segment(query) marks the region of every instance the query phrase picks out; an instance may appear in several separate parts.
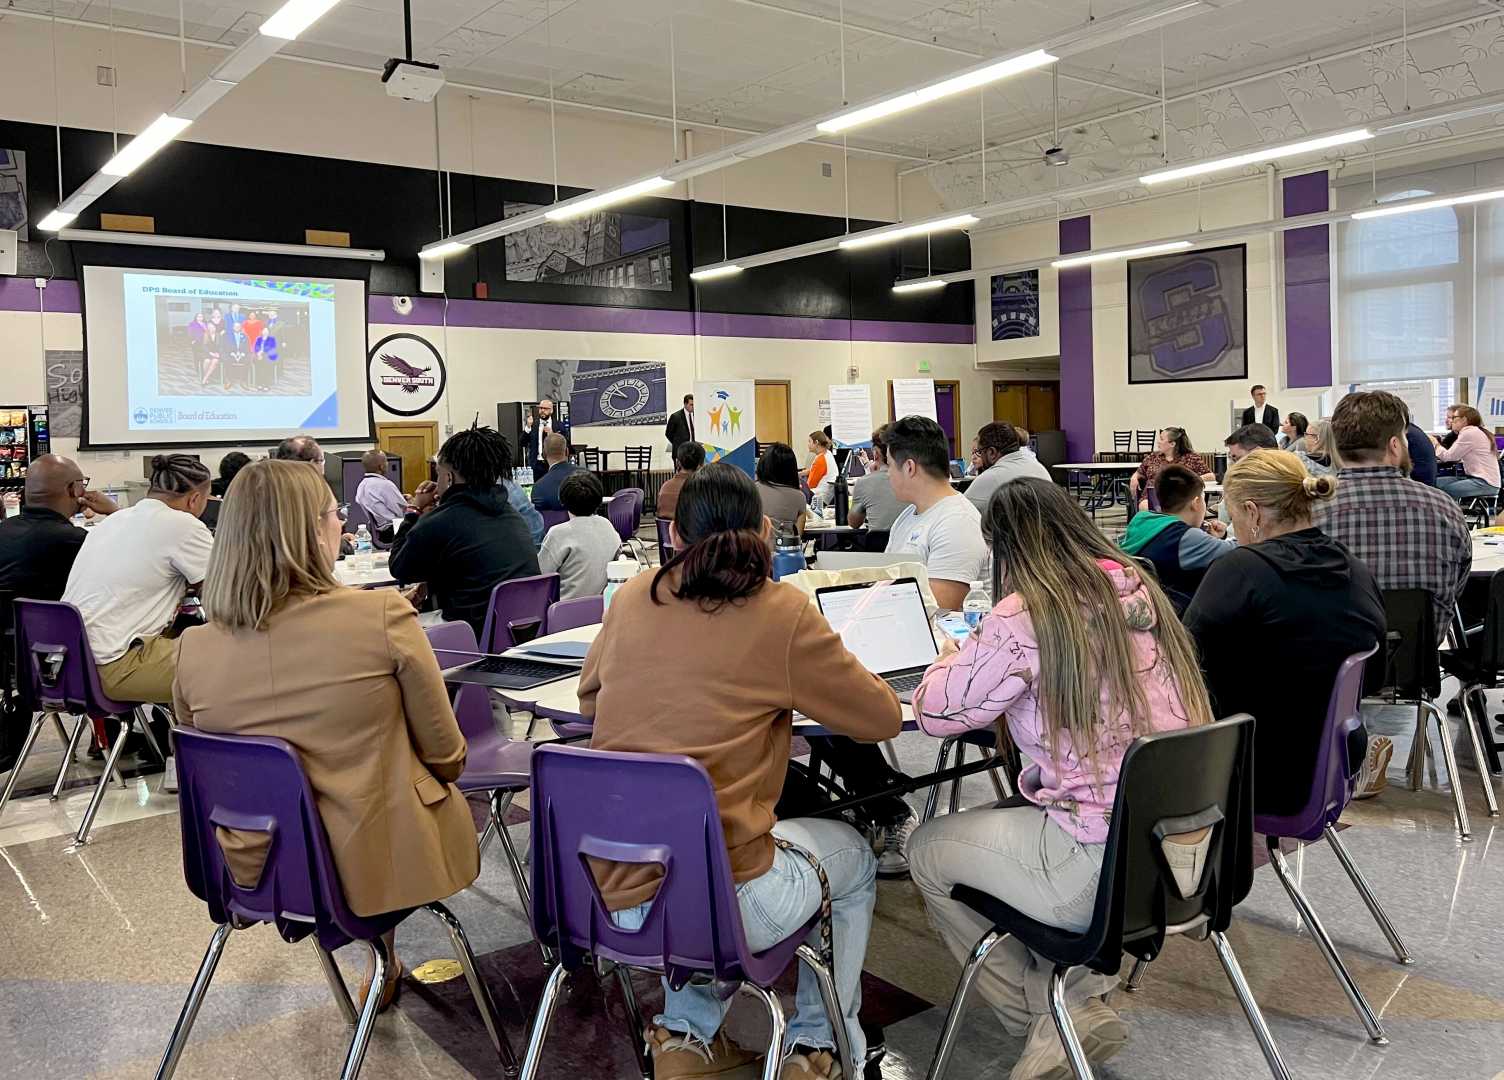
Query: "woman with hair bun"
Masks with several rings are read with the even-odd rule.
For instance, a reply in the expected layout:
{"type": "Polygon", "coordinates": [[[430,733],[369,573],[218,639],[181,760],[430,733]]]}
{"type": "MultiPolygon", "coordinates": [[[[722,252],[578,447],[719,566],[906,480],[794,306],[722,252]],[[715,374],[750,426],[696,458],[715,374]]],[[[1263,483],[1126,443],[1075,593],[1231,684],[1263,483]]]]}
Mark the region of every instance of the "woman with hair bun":
{"type": "MultiPolygon", "coordinates": [[[[1211,565],[1185,615],[1185,625],[1197,643],[1216,716],[1247,712],[1256,717],[1255,805],[1259,814],[1285,814],[1303,807],[1311,790],[1320,735],[1337,670],[1347,657],[1375,646],[1385,634],[1386,620],[1381,595],[1370,569],[1341,544],[1312,525],[1312,506],[1336,494],[1337,477],[1308,475],[1293,455],[1258,449],[1229,467],[1223,491],[1240,547],[1211,565]],[[1268,678],[1278,676],[1278,690],[1272,689],[1268,678]]],[[[1387,738],[1375,738],[1373,748],[1361,726],[1349,739],[1349,763],[1365,766],[1359,793],[1377,793],[1392,749],[1387,738]]]]}
{"type": "MultiPolygon", "coordinates": [[[[855,658],[806,594],[790,584],[771,581],[770,527],[752,479],[728,463],[713,463],[693,472],[681,490],[670,534],[675,555],[654,574],[634,577],[617,591],[583,666],[579,688],[580,711],[594,722],[592,749],[689,755],[705,767],[713,783],[749,945],[754,952],[766,950],[804,925],[821,907],[821,887],[815,869],[784,842],[814,855],[828,880],[831,895],[835,977],[855,1061],[864,1061],[866,1041],[859,1022],[860,978],[875,900],[876,860],[870,843],[842,820],[777,820],[774,810],[782,792],[791,741],[791,710],[799,710],[830,731],[871,743],[894,737],[901,727],[901,710],[894,692],[855,658]]],[[[657,1075],[710,1077],[743,1070],[758,1059],[720,1030],[728,1005],[713,987],[690,984],[676,990],[665,984],[665,1008],[645,1032],[657,1075]]],[[[801,964],[796,1013],[789,1026],[790,1065],[813,1080],[839,1076],[833,1032],[811,972],[801,964]]],[[[601,893],[618,926],[636,930],[645,918],[661,874],[651,866],[603,862],[596,872],[601,893]]]]}

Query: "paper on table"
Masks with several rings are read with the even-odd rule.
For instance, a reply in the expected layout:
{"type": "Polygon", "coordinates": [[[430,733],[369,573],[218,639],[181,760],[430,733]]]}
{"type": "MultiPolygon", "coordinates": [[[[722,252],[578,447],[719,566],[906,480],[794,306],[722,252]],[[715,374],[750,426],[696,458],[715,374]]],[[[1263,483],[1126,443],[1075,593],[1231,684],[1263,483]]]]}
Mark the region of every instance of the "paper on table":
{"type": "Polygon", "coordinates": [[[848,447],[870,447],[873,427],[870,386],[866,384],[834,384],[829,387],[831,415],[832,436],[837,445],[848,447]]]}
{"type": "Polygon", "coordinates": [[[918,378],[914,379],[894,379],[892,385],[894,416],[900,418],[907,416],[922,416],[938,422],[938,417],[934,389],[934,380],[929,378],[918,378]]]}

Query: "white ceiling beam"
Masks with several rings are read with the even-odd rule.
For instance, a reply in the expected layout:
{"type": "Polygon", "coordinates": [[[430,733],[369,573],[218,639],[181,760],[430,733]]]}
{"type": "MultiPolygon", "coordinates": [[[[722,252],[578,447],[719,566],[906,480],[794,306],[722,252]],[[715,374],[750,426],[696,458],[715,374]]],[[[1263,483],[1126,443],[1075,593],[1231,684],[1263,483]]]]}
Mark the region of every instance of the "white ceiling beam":
{"type": "MultiPolygon", "coordinates": [[[[1238,2],[1240,0],[1158,0],[1057,33],[1037,44],[1020,46],[1007,56],[1022,56],[1041,50],[1058,58],[1094,49],[1238,2]]],[[[608,190],[633,187],[660,178],[676,182],[710,173],[748,159],[812,140],[819,132],[820,123],[898,96],[912,88],[901,88],[868,101],[848,105],[824,115],[798,121],[762,135],[609,186],[608,190]]],[[[423,252],[452,251],[455,244],[475,245],[545,223],[550,215],[597,195],[589,193],[436,240],[423,247],[423,252]]],[[[975,65],[939,80],[926,80],[917,89],[960,77],[996,61],[989,60],[986,65],[975,65]]]]}

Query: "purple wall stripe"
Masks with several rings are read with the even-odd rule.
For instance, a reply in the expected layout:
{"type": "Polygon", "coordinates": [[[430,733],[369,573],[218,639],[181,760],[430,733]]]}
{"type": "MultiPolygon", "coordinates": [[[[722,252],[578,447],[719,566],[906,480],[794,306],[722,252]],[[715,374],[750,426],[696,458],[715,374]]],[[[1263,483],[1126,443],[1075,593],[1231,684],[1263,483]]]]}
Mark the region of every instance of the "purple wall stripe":
{"type": "MultiPolygon", "coordinates": [[[[0,311],[21,311],[36,312],[40,306],[38,292],[31,277],[0,277],[0,311]]],[[[78,282],[71,280],[60,279],[50,282],[41,299],[48,313],[79,313],[81,309],[78,282]]]]}
{"type": "MultiPolygon", "coordinates": [[[[1330,226],[1322,225],[1283,232],[1286,383],[1289,388],[1326,388],[1333,384],[1330,226]]],[[[1320,171],[1287,178],[1283,180],[1284,216],[1288,218],[1329,209],[1329,180],[1327,172],[1320,171]]]]}
{"type": "Polygon", "coordinates": [[[734,337],[911,343],[972,344],[974,340],[974,326],[970,324],[944,324],[872,320],[854,320],[782,316],[710,313],[700,312],[697,317],[698,332],[704,337],[734,337]]]}
{"type": "MultiPolygon", "coordinates": [[[[1068,461],[1090,461],[1095,452],[1092,271],[1088,265],[1058,271],[1058,284],[1061,402],[1061,425],[1066,437],[1068,461]]],[[[1089,250],[1091,246],[1091,220],[1090,215],[1059,221],[1059,251],[1061,255],[1089,250]]]]}

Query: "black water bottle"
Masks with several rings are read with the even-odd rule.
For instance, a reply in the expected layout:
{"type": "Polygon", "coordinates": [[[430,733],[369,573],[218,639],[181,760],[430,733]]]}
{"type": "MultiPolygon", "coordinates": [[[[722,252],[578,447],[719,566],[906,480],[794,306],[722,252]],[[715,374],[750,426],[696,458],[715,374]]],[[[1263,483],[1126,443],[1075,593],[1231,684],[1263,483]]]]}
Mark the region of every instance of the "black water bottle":
{"type": "Polygon", "coordinates": [[[835,514],[835,521],[838,526],[846,526],[848,522],[849,498],[849,490],[847,478],[844,471],[838,473],[833,485],[835,514]]]}

